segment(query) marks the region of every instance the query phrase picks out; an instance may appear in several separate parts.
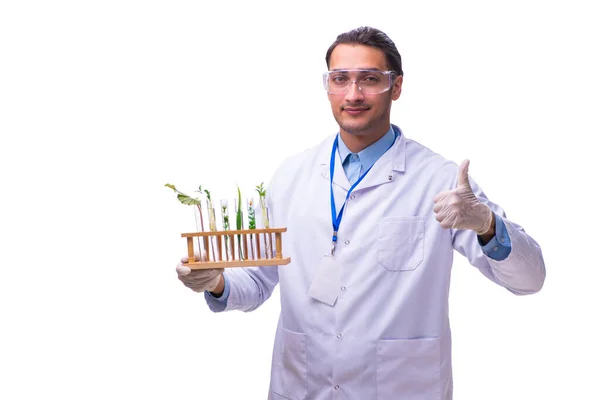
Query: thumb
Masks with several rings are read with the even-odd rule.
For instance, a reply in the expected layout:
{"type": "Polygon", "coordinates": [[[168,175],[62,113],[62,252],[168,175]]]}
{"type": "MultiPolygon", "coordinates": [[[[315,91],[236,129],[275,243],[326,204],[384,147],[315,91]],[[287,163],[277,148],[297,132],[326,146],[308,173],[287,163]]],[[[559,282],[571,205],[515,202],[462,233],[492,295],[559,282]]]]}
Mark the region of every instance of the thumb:
{"type": "Polygon", "coordinates": [[[458,171],[457,182],[457,188],[460,187],[469,187],[470,189],[470,185],[468,177],[468,170],[470,161],[466,158],[461,164],[459,167],[458,171]]]}
{"type": "Polygon", "coordinates": [[[180,276],[186,276],[191,273],[191,269],[188,267],[180,264],[176,266],[176,268],[177,274],[180,276]]]}

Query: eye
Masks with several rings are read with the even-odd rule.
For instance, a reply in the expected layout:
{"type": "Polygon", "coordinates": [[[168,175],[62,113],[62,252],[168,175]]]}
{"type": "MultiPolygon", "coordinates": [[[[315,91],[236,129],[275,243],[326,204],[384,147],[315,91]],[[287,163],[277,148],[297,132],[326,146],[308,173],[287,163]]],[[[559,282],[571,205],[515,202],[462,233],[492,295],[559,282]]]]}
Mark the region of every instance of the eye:
{"type": "Polygon", "coordinates": [[[337,85],[341,85],[345,84],[348,80],[348,79],[346,76],[342,75],[334,75],[330,77],[331,81],[337,85]]]}
{"type": "Polygon", "coordinates": [[[367,84],[376,84],[380,82],[380,78],[378,76],[372,75],[367,75],[361,79],[361,82],[367,84]]]}

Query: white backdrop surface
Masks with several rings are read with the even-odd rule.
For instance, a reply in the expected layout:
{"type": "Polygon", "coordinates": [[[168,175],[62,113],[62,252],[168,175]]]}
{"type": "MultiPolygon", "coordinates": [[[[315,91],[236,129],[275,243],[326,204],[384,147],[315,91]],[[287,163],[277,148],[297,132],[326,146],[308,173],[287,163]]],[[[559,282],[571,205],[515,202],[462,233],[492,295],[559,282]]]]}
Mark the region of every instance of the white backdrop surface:
{"type": "Polygon", "coordinates": [[[488,281],[457,254],[450,296],[456,399],[487,399],[600,398],[596,382],[600,355],[598,319],[597,197],[599,106],[598,24],[592,1],[475,1],[287,2],[105,1],[25,1],[0,3],[0,399],[266,399],[272,343],[279,309],[278,291],[256,312],[211,314],[201,295],[191,292],[177,280],[174,267],[186,248],[179,234],[193,229],[193,216],[163,184],[169,182],[190,193],[199,184],[211,188],[215,197],[234,196],[237,183],[245,194],[270,177],[283,159],[317,143],[337,130],[321,82],[325,51],[338,34],[364,24],[382,29],[394,40],[404,60],[405,81],[402,96],[393,106],[392,119],[410,137],[457,163],[469,157],[471,175],[494,202],[498,203],[542,245],[548,272],[545,288],[535,296],[517,297],[488,281]]]}

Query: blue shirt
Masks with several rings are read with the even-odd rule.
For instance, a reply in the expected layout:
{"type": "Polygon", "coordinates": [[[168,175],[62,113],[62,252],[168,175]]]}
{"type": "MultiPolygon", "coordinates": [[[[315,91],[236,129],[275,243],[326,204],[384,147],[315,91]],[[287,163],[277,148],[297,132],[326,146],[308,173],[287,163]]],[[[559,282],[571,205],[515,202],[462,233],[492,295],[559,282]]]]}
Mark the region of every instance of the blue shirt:
{"type": "MultiPolygon", "coordinates": [[[[338,150],[345,173],[351,184],[365,171],[372,167],[377,160],[386,152],[400,135],[400,130],[391,126],[385,135],[376,142],[356,154],[351,152],[340,137],[338,141],[338,150]]],[[[496,224],[495,235],[488,243],[484,245],[478,235],[478,242],[482,247],[483,252],[489,257],[497,261],[503,260],[510,254],[511,248],[511,242],[503,220],[493,213],[496,224]]],[[[209,292],[205,292],[205,296],[217,300],[222,307],[216,307],[215,311],[222,311],[226,306],[230,291],[229,282],[226,274],[223,274],[224,280],[224,292],[219,298],[212,296],[209,292]]]]}
{"type": "Polygon", "coordinates": [[[356,154],[352,153],[347,147],[340,136],[338,142],[338,150],[346,176],[348,177],[351,184],[353,184],[362,173],[372,167],[377,160],[392,146],[399,134],[390,126],[390,128],[385,135],[376,142],[356,154]]]}

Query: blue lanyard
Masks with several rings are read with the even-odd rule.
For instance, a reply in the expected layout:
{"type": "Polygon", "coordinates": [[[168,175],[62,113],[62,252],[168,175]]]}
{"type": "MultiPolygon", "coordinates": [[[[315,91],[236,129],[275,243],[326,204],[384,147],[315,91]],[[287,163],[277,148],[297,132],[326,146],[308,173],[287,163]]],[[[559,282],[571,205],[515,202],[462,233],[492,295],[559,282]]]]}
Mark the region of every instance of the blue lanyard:
{"type": "MultiPolygon", "coordinates": [[[[350,195],[354,189],[362,180],[367,174],[373,166],[372,166],[360,176],[358,180],[351,186],[347,193],[344,203],[336,217],[336,210],[333,189],[333,181],[335,162],[336,151],[338,146],[338,136],[336,136],[333,146],[330,161],[330,197],[332,221],[333,230],[331,250],[331,255],[334,255],[335,250],[335,246],[337,242],[337,233],[342,219],[345,206],[350,195]]],[[[390,147],[386,151],[393,146],[395,140],[390,147]]]]}

